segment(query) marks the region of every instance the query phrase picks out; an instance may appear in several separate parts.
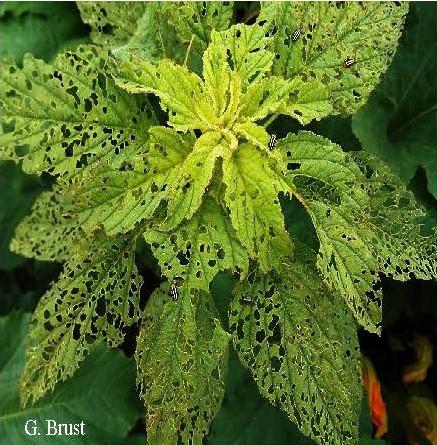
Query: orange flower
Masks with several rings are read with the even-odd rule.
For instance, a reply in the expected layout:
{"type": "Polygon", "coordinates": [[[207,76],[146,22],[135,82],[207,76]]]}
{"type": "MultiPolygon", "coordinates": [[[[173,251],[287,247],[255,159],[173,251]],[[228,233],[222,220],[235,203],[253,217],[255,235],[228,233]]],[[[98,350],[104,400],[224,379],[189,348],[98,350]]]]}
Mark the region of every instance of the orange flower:
{"type": "Polygon", "coordinates": [[[387,426],[388,424],[386,407],[382,397],[381,386],[371,361],[367,358],[363,356],[362,363],[362,376],[363,384],[367,392],[368,398],[368,405],[370,410],[371,420],[374,427],[374,434],[375,438],[381,438],[387,431],[387,426]]]}

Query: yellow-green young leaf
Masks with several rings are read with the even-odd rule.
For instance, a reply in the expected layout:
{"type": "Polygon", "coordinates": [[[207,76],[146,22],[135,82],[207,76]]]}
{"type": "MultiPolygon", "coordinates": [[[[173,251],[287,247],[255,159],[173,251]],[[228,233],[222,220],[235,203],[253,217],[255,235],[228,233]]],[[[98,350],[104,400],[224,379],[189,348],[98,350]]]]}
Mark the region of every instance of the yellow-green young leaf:
{"type": "Polygon", "coordinates": [[[435,277],[437,268],[436,233],[426,234],[420,220],[425,214],[399,179],[394,176],[382,162],[358,152],[352,156],[342,151],[340,147],[325,139],[308,132],[301,132],[296,135],[289,135],[278,142],[273,153],[282,165],[282,171],[293,192],[305,207],[312,219],[320,242],[317,264],[327,282],[341,293],[359,323],[372,332],[378,332],[381,320],[381,293],[378,274],[383,273],[405,281],[412,273],[419,278],[428,279],[435,277]]]}
{"type": "Polygon", "coordinates": [[[251,283],[245,282],[237,286],[229,313],[229,322],[235,347],[243,364],[250,370],[262,395],[285,412],[291,420],[297,424],[301,431],[321,445],[354,445],[358,443],[358,423],[361,395],[359,349],[354,322],[340,298],[333,296],[323,284],[313,265],[299,258],[293,261],[282,279],[275,276],[263,276],[251,283]]]}
{"type": "Polygon", "coordinates": [[[208,197],[204,201],[197,213],[186,223],[169,233],[150,229],[144,233],[145,240],[152,245],[152,250],[160,265],[162,274],[171,281],[175,278],[182,278],[187,289],[200,289],[208,291],[210,283],[219,271],[229,270],[239,272],[244,278],[248,269],[248,258],[246,252],[237,239],[234,231],[222,209],[212,198],[208,197]]]}
{"type": "Polygon", "coordinates": [[[223,135],[217,132],[212,131],[204,134],[195,142],[193,149],[177,169],[177,175],[168,186],[168,203],[166,211],[166,216],[161,228],[167,230],[173,228],[179,224],[185,219],[190,219],[200,206],[204,195],[213,175],[218,157],[224,159],[229,157],[231,148],[228,142],[223,135]]]}
{"type": "Polygon", "coordinates": [[[250,257],[258,260],[262,270],[267,271],[280,266],[283,257],[291,254],[292,244],[285,227],[278,196],[281,191],[288,192],[289,188],[270,166],[270,160],[267,153],[259,150],[251,144],[241,144],[232,157],[223,161],[223,181],[226,186],[224,201],[230,212],[230,218],[239,240],[246,249],[250,257]]]}
{"type": "Polygon", "coordinates": [[[270,38],[268,36],[268,27],[266,23],[256,23],[255,25],[249,26],[242,24],[235,25],[225,31],[220,32],[214,31],[211,35],[212,44],[219,44],[225,46],[230,54],[231,60],[231,68],[239,74],[243,86],[247,87],[250,83],[254,83],[261,79],[271,69],[274,54],[266,50],[270,38]]]}
{"type": "Polygon", "coordinates": [[[228,96],[230,92],[230,85],[232,72],[227,62],[226,48],[222,45],[210,45],[203,55],[203,62],[204,92],[209,98],[213,108],[218,115],[222,115],[228,106],[228,96]]]}
{"type": "Polygon", "coordinates": [[[332,114],[333,108],[330,102],[330,96],[328,87],[318,80],[308,80],[304,82],[299,78],[294,78],[290,81],[291,91],[287,101],[280,107],[278,111],[291,116],[298,120],[303,126],[314,120],[318,120],[332,114]]]}
{"type": "Polygon", "coordinates": [[[236,72],[231,70],[227,61],[226,48],[219,44],[209,45],[203,56],[203,70],[204,86],[203,90],[206,101],[210,103],[215,113],[216,118],[212,123],[222,127],[231,128],[238,117],[241,94],[241,82],[240,78],[236,72]]]}
{"type": "Polygon", "coordinates": [[[0,78],[0,104],[2,112],[0,118],[3,131],[0,137],[1,157],[23,161],[23,170],[28,173],[64,173],[74,175],[98,160],[115,163],[117,158],[128,152],[133,152],[148,140],[147,129],[154,120],[153,112],[140,101],[118,89],[106,72],[108,68],[108,52],[93,46],[80,46],[76,52],[68,52],[58,55],[51,65],[35,59],[30,54],[24,58],[22,70],[14,65],[6,65],[2,67],[0,78]]]}
{"type": "Polygon", "coordinates": [[[395,51],[408,7],[407,2],[264,2],[262,6],[259,21],[267,20],[271,25],[271,37],[268,49],[275,54],[272,70],[273,74],[291,78],[298,76],[305,81],[316,79],[328,87],[330,92],[330,99],[335,114],[351,114],[364,104],[368,96],[378,83],[380,77],[385,71],[395,51]]]}
{"type": "Polygon", "coordinates": [[[33,316],[33,322],[28,335],[28,345],[26,351],[26,363],[21,382],[22,399],[24,403],[30,399],[37,400],[53,388],[58,381],[62,381],[72,375],[86,355],[105,339],[111,347],[120,344],[123,339],[125,328],[138,320],[139,310],[139,295],[142,279],[138,273],[134,262],[135,240],[123,238],[110,239],[97,235],[95,242],[89,245],[88,255],[75,255],[66,263],[59,279],[40,300],[33,316]]]}
{"type": "Polygon", "coordinates": [[[206,131],[212,128],[211,124],[217,120],[211,105],[206,101],[202,92],[203,81],[197,75],[189,71],[183,66],[177,65],[166,59],[161,60],[159,64],[155,65],[132,54],[129,60],[117,60],[116,84],[130,93],[155,93],[160,99],[161,107],[169,113],[169,125],[180,131],[185,131],[191,129],[198,129],[206,131]]]}
{"type": "Polygon", "coordinates": [[[281,78],[272,76],[264,79],[257,83],[250,84],[247,89],[241,100],[241,108],[240,115],[245,118],[251,121],[257,121],[262,119],[269,115],[274,113],[284,106],[292,89],[292,83],[281,78]]]}
{"type": "Polygon", "coordinates": [[[178,4],[172,4],[170,10],[170,20],[178,36],[184,43],[189,43],[192,39],[192,46],[199,54],[203,53],[207,47],[210,40],[210,36],[213,29],[220,31],[227,29],[233,14],[233,2],[205,1],[196,1],[192,2],[182,2],[178,4]]]}
{"type": "Polygon", "coordinates": [[[234,125],[234,131],[240,136],[244,138],[249,142],[258,147],[265,149],[267,149],[269,139],[269,135],[264,127],[258,125],[252,122],[244,122],[242,123],[238,123],[234,125]]]}
{"type": "Polygon", "coordinates": [[[151,143],[149,148],[143,155],[135,157],[132,169],[112,170],[106,167],[96,170],[91,177],[86,177],[70,185],[70,194],[72,202],[70,210],[72,214],[79,214],[79,221],[87,231],[93,230],[102,225],[109,235],[131,230],[138,222],[152,218],[161,203],[165,206],[166,216],[160,225],[160,229],[169,230],[194,214],[201,204],[208,185],[213,175],[216,159],[225,155],[229,149],[224,138],[218,133],[210,132],[205,134],[194,143],[195,139],[190,134],[182,135],[169,128],[161,127],[154,127],[150,129],[151,143]]]}
{"type": "Polygon", "coordinates": [[[13,240],[11,242],[10,247],[12,251],[23,256],[40,260],[61,262],[67,259],[75,248],[77,241],[83,234],[77,219],[70,217],[66,211],[62,196],[62,191],[58,189],[41,193],[36,200],[32,207],[31,214],[25,217],[16,228],[13,240]]]}
{"type": "Polygon", "coordinates": [[[163,285],[152,294],[144,312],[143,322],[138,340],[136,353],[137,367],[137,381],[140,388],[140,393],[145,403],[148,441],[149,445],[173,445],[177,443],[187,445],[202,443],[203,437],[207,435],[210,423],[221,405],[224,392],[224,376],[227,364],[229,335],[221,328],[210,293],[201,292],[192,294],[185,290],[179,292],[178,301],[170,301],[168,285],[163,285]]]}

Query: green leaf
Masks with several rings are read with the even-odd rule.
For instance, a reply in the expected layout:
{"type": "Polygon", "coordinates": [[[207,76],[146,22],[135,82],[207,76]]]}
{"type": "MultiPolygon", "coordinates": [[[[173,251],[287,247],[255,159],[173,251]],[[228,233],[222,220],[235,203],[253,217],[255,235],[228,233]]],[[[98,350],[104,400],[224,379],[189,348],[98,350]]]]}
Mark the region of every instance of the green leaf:
{"type": "Polygon", "coordinates": [[[10,246],[11,250],[26,257],[46,261],[56,261],[61,262],[67,259],[75,248],[75,244],[82,235],[82,231],[78,223],[77,219],[71,217],[66,211],[62,196],[59,190],[42,192],[36,200],[32,207],[31,214],[25,217],[18,225],[15,230],[15,234],[10,246]]]}
{"type": "Polygon", "coordinates": [[[266,20],[271,24],[271,37],[268,49],[275,54],[272,69],[273,75],[283,75],[286,79],[299,77],[306,82],[315,79],[328,88],[334,114],[351,114],[364,104],[369,94],[376,86],[380,77],[385,71],[396,49],[397,41],[402,30],[404,16],[408,9],[408,3],[382,2],[371,3],[347,2],[342,3],[314,2],[264,2],[258,20],[262,22],[266,20]],[[355,62],[351,67],[345,67],[345,61],[350,58],[355,62]],[[296,39],[296,30],[300,33],[296,39]]]}
{"type": "Polygon", "coordinates": [[[353,158],[367,177],[363,187],[370,199],[370,207],[367,213],[367,219],[372,231],[377,237],[377,242],[374,248],[374,254],[377,259],[381,271],[397,280],[405,281],[410,279],[412,274],[417,278],[425,280],[437,278],[437,231],[435,227],[428,230],[425,226],[425,209],[418,205],[412,192],[408,191],[402,180],[391,171],[389,167],[377,158],[365,152],[353,152],[353,158]]]}
{"type": "Polygon", "coordinates": [[[163,445],[201,443],[202,439],[208,432],[210,423],[220,406],[223,398],[229,336],[221,327],[216,315],[213,301],[209,293],[190,293],[183,289],[177,301],[170,300],[168,285],[163,285],[153,293],[146,307],[137,347],[136,355],[138,370],[137,380],[140,387],[141,395],[145,403],[149,445],[163,445]]]}
{"type": "Polygon", "coordinates": [[[268,27],[258,23],[252,26],[241,24],[235,25],[225,31],[220,32],[214,31],[211,36],[212,43],[225,46],[230,55],[232,63],[231,68],[239,74],[243,86],[247,86],[251,83],[255,83],[261,79],[271,68],[273,61],[273,53],[265,49],[269,42],[268,31],[268,27]]]}
{"type": "Polygon", "coordinates": [[[232,350],[230,354],[224,401],[211,426],[211,431],[208,437],[208,445],[221,445],[225,444],[240,445],[295,445],[314,445],[315,443],[300,432],[295,424],[291,423],[284,413],[261,396],[249,373],[240,363],[236,353],[232,350]]]}
{"type": "Polygon", "coordinates": [[[295,78],[290,82],[291,92],[288,99],[279,109],[281,113],[289,115],[298,120],[301,125],[306,125],[315,119],[318,120],[331,114],[333,110],[329,98],[329,91],[327,87],[318,80],[310,80],[304,81],[299,78],[295,78]]]}
{"type": "Polygon", "coordinates": [[[95,170],[90,181],[87,177],[70,186],[72,199],[71,212],[79,215],[79,220],[86,230],[93,230],[101,225],[109,235],[130,231],[138,221],[151,219],[161,203],[166,205],[166,217],[159,225],[160,230],[168,230],[175,227],[185,219],[190,219],[202,203],[203,196],[212,178],[217,158],[225,156],[228,150],[227,142],[220,133],[208,132],[195,141],[191,135],[180,135],[171,129],[163,127],[154,127],[150,130],[151,138],[151,145],[144,155],[136,157],[136,166],[126,170],[112,170],[107,167],[95,170]]]}
{"type": "MultiPolygon", "coordinates": [[[[134,369],[131,362],[118,351],[109,351],[102,347],[99,348],[85,360],[80,370],[68,381],[57,386],[54,392],[28,408],[21,408],[19,404],[19,377],[24,364],[24,343],[30,315],[15,313],[0,319],[0,348],[2,352],[0,360],[0,389],[2,396],[0,402],[0,427],[5,443],[17,445],[29,444],[29,436],[25,434],[24,425],[29,418],[36,420],[41,435],[31,437],[32,444],[39,445],[47,444],[47,438],[44,434],[47,419],[52,419],[59,423],[84,423],[85,439],[86,443],[104,443],[110,445],[119,445],[120,441],[132,427],[140,415],[140,408],[133,390],[134,369]]],[[[71,445],[72,437],[63,435],[56,438],[56,443],[60,445],[71,445]]],[[[75,443],[85,443],[76,436],[75,443]]]]}
{"type": "Polygon", "coordinates": [[[437,117],[437,91],[433,87],[435,75],[435,56],[437,49],[435,34],[437,23],[437,16],[432,5],[412,2],[410,12],[407,18],[406,30],[400,40],[398,50],[381,84],[370,98],[368,102],[352,119],[353,130],[366,150],[375,154],[386,162],[407,182],[412,179],[418,167],[424,168],[428,182],[428,189],[437,199],[437,157],[435,124],[437,117]]]}
{"type": "Polygon", "coordinates": [[[201,55],[206,49],[210,40],[211,33],[214,29],[219,31],[227,29],[233,14],[233,2],[225,2],[213,1],[203,2],[197,1],[195,2],[182,2],[178,4],[172,4],[170,10],[170,20],[179,38],[186,44],[192,40],[192,47],[201,55]]]}
{"type": "Polygon", "coordinates": [[[241,100],[241,116],[252,122],[260,120],[269,115],[277,112],[284,104],[293,87],[291,83],[279,77],[273,77],[273,76],[261,80],[260,82],[250,84],[247,89],[241,100]]]}
{"type": "Polygon", "coordinates": [[[14,65],[4,65],[0,78],[0,104],[2,109],[1,122],[4,131],[0,133],[0,143],[2,147],[2,155],[6,158],[23,161],[23,171],[30,173],[39,173],[43,172],[75,174],[97,161],[114,163],[127,152],[137,151],[146,141],[149,123],[154,121],[152,110],[117,88],[106,72],[108,68],[108,52],[92,46],[80,46],[75,53],[69,52],[61,54],[49,65],[28,55],[24,58],[23,70],[14,65]]]}
{"type": "Polygon", "coordinates": [[[298,425],[302,432],[320,444],[356,444],[358,439],[358,420],[361,396],[359,350],[355,325],[346,308],[338,297],[333,296],[323,284],[314,267],[313,261],[300,256],[291,263],[283,280],[275,276],[264,276],[252,282],[245,282],[238,286],[230,309],[229,320],[235,346],[242,362],[252,373],[262,395],[275,405],[279,406],[298,425]]]}
{"type": "Polygon", "coordinates": [[[186,223],[169,233],[155,230],[147,230],[144,234],[146,241],[151,244],[154,255],[159,261],[162,273],[171,281],[175,278],[184,278],[184,286],[190,289],[200,289],[208,291],[210,283],[219,271],[230,270],[237,270],[243,277],[248,271],[248,261],[247,254],[238,241],[233,229],[219,205],[211,198],[206,198],[197,213],[186,223]]]}
{"type": "Polygon", "coordinates": [[[262,270],[267,271],[280,266],[282,257],[291,255],[292,249],[292,243],[285,228],[278,196],[279,192],[291,190],[286,184],[276,173],[270,164],[270,159],[265,151],[261,151],[250,144],[242,144],[232,158],[223,160],[223,181],[226,186],[224,201],[230,212],[230,218],[238,239],[247,250],[248,255],[252,258],[258,260],[262,270]]]}
{"type": "Polygon", "coordinates": [[[169,125],[180,131],[197,128],[203,131],[212,129],[210,121],[214,122],[216,119],[211,106],[204,98],[202,92],[202,80],[196,74],[189,72],[187,68],[176,64],[166,59],[161,60],[157,66],[138,57],[132,55],[129,60],[117,61],[118,69],[116,76],[116,83],[130,93],[155,93],[160,99],[162,108],[169,113],[169,125]]]}
{"type": "Polygon", "coordinates": [[[28,2],[3,2],[0,6],[0,22],[1,34],[0,57],[8,57],[21,64],[24,54],[30,52],[36,57],[49,61],[64,44],[72,39],[80,39],[86,30],[82,23],[75,4],[71,2],[45,2],[32,1],[28,2]]]}
{"type": "Polygon", "coordinates": [[[194,143],[194,138],[190,135],[180,135],[171,129],[163,127],[151,127],[150,132],[151,142],[148,148],[144,147],[121,169],[115,169],[110,166],[98,167],[91,177],[86,176],[71,184],[70,189],[71,200],[70,211],[73,214],[77,213],[81,224],[88,231],[92,231],[102,225],[106,232],[110,235],[131,230],[139,222],[151,218],[162,201],[168,198],[170,186],[178,177],[180,169],[190,152],[194,143]]]}
{"type": "Polygon", "coordinates": [[[121,57],[125,57],[133,53],[137,54],[149,60],[158,60],[165,55],[180,60],[183,55],[183,48],[174,29],[170,23],[170,12],[178,7],[174,4],[170,5],[156,1],[120,2],[95,1],[91,2],[77,2],[83,21],[92,27],[91,38],[93,42],[110,48],[121,57]]]}
{"type": "Polygon", "coordinates": [[[381,321],[379,271],[405,281],[411,272],[419,278],[429,279],[435,276],[436,267],[435,234],[427,236],[421,233],[422,227],[419,218],[424,216],[423,210],[416,204],[413,196],[407,192],[400,181],[381,163],[375,159],[365,158],[363,154],[348,155],[338,146],[328,140],[308,132],[301,132],[296,135],[290,135],[279,141],[273,154],[280,160],[282,170],[293,193],[302,203],[312,219],[320,244],[317,262],[319,269],[330,286],[340,292],[359,323],[372,332],[377,332],[381,321]]]}
{"type": "Polygon", "coordinates": [[[111,347],[120,344],[123,339],[125,328],[138,320],[139,310],[139,295],[142,279],[138,273],[134,261],[135,244],[133,240],[100,238],[96,234],[96,241],[88,247],[88,255],[75,255],[64,265],[64,270],[59,279],[41,299],[34,313],[32,326],[28,336],[28,347],[26,353],[26,364],[22,377],[22,398],[25,404],[30,398],[37,400],[53,389],[56,383],[71,376],[88,353],[105,339],[111,347]]]}
{"type": "Polygon", "coordinates": [[[308,132],[301,132],[296,135],[291,134],[278,142],[276,154],[282,155],[282,170],[294,189],[294,193],[304,205],[312,220],[320,243],[317,265],[327,282],[341,294],[359,322],[371,331],[376,331],[381,320],[381,293],[375,288],[378,277],[375,272],[378,266],[361,226],[361,219],[357,217],[368,205],[368,197],[359,185],[363,179],[360,169],[339,147],[328,140],[308,132]]]}

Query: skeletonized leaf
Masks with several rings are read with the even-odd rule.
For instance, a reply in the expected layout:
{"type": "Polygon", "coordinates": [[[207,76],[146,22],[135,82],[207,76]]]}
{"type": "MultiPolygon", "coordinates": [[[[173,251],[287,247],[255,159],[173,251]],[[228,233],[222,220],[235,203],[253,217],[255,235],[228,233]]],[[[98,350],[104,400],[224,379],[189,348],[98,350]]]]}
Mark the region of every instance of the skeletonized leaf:
{"type": "Polygon", "coordinates": [[[317,262],[319,269],[331,286],[339,291],[360,323],[371,331],[377,331],[381,318],[380,301],[381,295],[379,289],[374,289],[378,278],[376,274],[377,264],[358,218],[362,211],[368,204],[368,197],[359,185],[362,181],[362,173],[356,164],[335,144],[326,139],[308,132],[301,132],[296,135],[291,134],[277,143],[276,153],[282,155],[282,170],[298,198],[303,204],[311,217],[319,239],[320,247],[317,262]]]}
{"type": "Polygon", "coordinates": [[[400,36],[408,4],[404,2],[266,2],[262,6],[259,20],[271,22],[271,37],[268,49],[275,54],[272,70],[274,75],[282,75],[286,78],[301,77],[305,82],[314,79],[328,87],[335,114],[351,114],[363,105],[385,71],[396,49],[397,41],[400,36]],[[351,59],[355,62],[349,67],[344,64],[347,59],[351,59]]]}
{"type": "Polygon", "coordinates": [[[52,389],[58,381],[62,381],[71,376],[88,353],[105,339],[111,347],[117,345],[122,341],[125,327],[137,321],[139,313],[139,295],[142,279],[138,273],[134,261],[135,241],[122,238],[112,239],[106,238],[97,238],[94,244],[89,245],[89,255],[77,255],[67,262],[59,279],[41,299],[35,311],[31,328],[28,335],[28,344],[26,352],[26,363],[21,382],[22,399],[25,404],[28,399],[37,400],[52,389]]]}
{"type": "Polygon", "coordinates": [[[18,225],[15,230],[15,234],[10,246],[11,250],[26,257],[49,261],[63,261],[71,255],[71,251],[75,249],[75,244],[82,231],[77,220],[68,216],[59,190],[48,192],[42,192],[38,197],[32,207],[31,214],[25,217],[18,225]]]}
{"type": "Polygon", "coordinates": [[[72,176],[97,161],[105,161],[114,163],[127,152],[134,152],[147,141],[147,129],[154,120],[153,112],[146,106],[117,88],[106,72],[108,68],[108,53],[104,50],[91,46],[81,46],[74,52],[68,52],[58,55],[51,65],[47,64],[28,55],[24,59],[22,70],[15,65],[3,66],[0,78],[0,87],[1,123],[4,131],[0,136],[0,143],[4,158],[23,161],[23,170],[28,173],[66,173],[72,176]]]}
{"type": "Polygon", "coordinates": [[[220,326],[210,293],[203,292],[191,294],[185,289],[180,292],[178,301],[170,301],[168,285],[163,285],[152,294],[145,310],[143,323],[138,340],[136,355],[137,365],[137,380],[146,409],[146,418],[149,445],[164,445],[201,443],[202,439],[208,432],[210,423],[220,406],[223,398],[229,336],[220,326]]]}
{"type": "Polygon", "coordinates": [[[417,278],[426,280],[437,278],[437,233],[435,229],[427,230],[424,226],[425,209],[418,205],[413,194],[406,187],[402,180],[391,171],[388,166],[377,158],[365,152],[353,152],[353,158],[367,178],[363,186],[370,199],[369,211],[365,212],[370,230],[369,237],[373,235],[377,241],[374,252],[381,270],[395,279],[404,281],[410,279],[412,274],[417,278]]]}
{"type": "Polygon", "coordinates": [[[423,279],[429,279],[436,275],[437,256],[435,246],[436,234],[424,235],[420,219],[425,214],[416,203],[412,194],[407,191],[400,181],[379,161],[358,153],[353,156],[343,152],[340,147],[328,140],[308,132],[301,132],[296,135],[290,135],[278,142],[274,154],[280,160],[286,180],[311,217],[320,242],[320,248],[317,260],[318,267],[329,284],[340,292],[359,323],[372,332],[378,332],[381,320],[381,293],[379,279],[380,272],[390,275],[398,279],[408,279],[410,272],[423,279]]]}
{"type": "Polygon", "coordinates": [[[283,279],[271,276],[262,277],[252,283],[245,282],[237,287],[230,309],[229,320],[235,346],[242,362],[251,371],[262,395],[286,412],[290,419],[297,423],[302,432],[321,444],[331,445],[356,444],[358,439],[358,420],[361,398],[359,350],[354,322],[341,300],[333,296],[323,284],[313,265],[299,258],[293,261],[283,279]],[[253,303],[246,303],[249,298],[253,303]]]}
{"type": "Polygon", "coordinates": [[[161,266],[162,273],[171,281],[176,277],[183,278],[186,287],[190,289],[200,289],[208,291],[210,283],[219,271],[230,270],[236,270],[243,276],[247,273],[248,265],[247,254],[237,239],[233,229],[219,205],[211,198],[206,198],[198,211],[189,221],[170,233],[153,230],[147,230],[144,235],[147,242],[151,244],[153,251],[161,266]]]}
{"type": "Polygon", "coordinates": [[[289,187],[280,178],[269,164],[269,158],[266,153],[249,144],[240,144],[238,151],[230,158],[223,161],[223,181],[226,186],[224,201],[230,212],[230,218],[239,240],[246,249],[250,257],[258,260],[263,271],[267,271],[279,265],[283,256],[289,256],[292,250],[292,244],[288,234],[285,230],[283,217],[279,203],[278,193],[282,191],[289,191],[289,187]]]}

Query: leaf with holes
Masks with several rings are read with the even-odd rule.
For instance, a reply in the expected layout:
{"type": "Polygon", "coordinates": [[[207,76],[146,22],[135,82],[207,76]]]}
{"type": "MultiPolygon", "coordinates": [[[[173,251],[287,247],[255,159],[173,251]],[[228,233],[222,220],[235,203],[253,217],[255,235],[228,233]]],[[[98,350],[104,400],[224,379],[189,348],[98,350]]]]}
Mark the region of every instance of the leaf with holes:
{"type": "Polygon", "coordinates": [[[191,293],[184,289],[180,290],[178,301],[172,301],[169,296],[169,288],[165,284],[154,292],[145,310],[143,323],[138,340],[136,355],[138,371],[137,379],[141,395],[145,402],[149,445],[170,445],[176,443],[200,443],[208,431],[210,423],[222,402],[224,390],[224,378],[228,354],[229,335],[221,328],[210,293],[191,293]]]}
{"type": "Polygon", "coordinates": [[[315,269],[304,254],[303,258],[295,258],[282,279],[274,276],[264,276],[242,283],[237,288],[229,311],[229,322],[236,349],[244,365],[251,371],[262,395],[286,412],[292,421],[296,422],[302,432],[321,444],[356,444],[358,439],[358,421],[361,395],[359,349],[354,322],[341,300],[329,292],[320,279],[315,269]]]}
{"type": "Polygon", "coordinates": [[[160,264],[162,273],[171,281],[177,278],[183,278],[186,288],[209,291],[209,285],[218,271],[231,270],[239,271],[242,277],[248,272],[248,258],[245,250],[238,241],[233,229],[219,205],[211,198],[206,198],[198,212],[185,224],[181,225],[169,235],[165,232],[154,230],[147,231],[144,236],[147,242],[151,244],[153,252],[160,264]]]}
{"type": "Polygon", "coordinates": [[[199,1],[195,2],[182,2],[176,6],[172,5],[169,12],[170,20],[180,40],[186,44],[190,44],[191,38],[193,47],[200,55],[204,52],[208,45],[212,30],[223,30],[227,29],[233,14],[233,2],[205,1],[199,1]]]}
{"type": "Polygon", "coordinates": [[[3,129],[0,139],[4,158],[22,162],[24,171],[28,173],[77,174],[97,161],[104,161],[112,164],[117,163],[117,159],[135,151],[147,142],[149,122],[154,122],[153,112],[146,102],[141,102],[119,90],[108,75],[108,53],[93,46],[80,46],[76,52],[68,52],[58,55],[51,65],[47,64],[28,55],[24,59],[22,70],[15,65],[4,65],[0,77],[0,105],[2,109],[1,122],[3,129]]]}
{"type": "Polygon", "coordinates": [[[77,219],[70,217],[65,208],[60,190],[54,190],[56,191],[44,192],[39,195],[32,207],[32,212],[21,221],[15,230],[15,234],[10,246],[11,250],[26,257],[46,261],[56,261],[61,262],[66,260],[77,245],[76,243],[83,235],[82,231],[77,219]]]}
{"type": "MultiPolygon", "coordinates": [[[[38,399],[59,381],[71,376],[86,355],[100,342],[118,346],[128,331],[128,345],[135,344],[133,324],[139,322],[139,289],[143,280],[135,265],[136,239],[147,241],[138,246],[139,257],[154,255],[153,270],[164,281],[147,301],[137,344],[138,381],[145,404],[149,444],[202,443],[223,398],[229,336],[220,323],[209,291],[221,274],[230,274],[237,283],[229,323],[240,357],[253,374],[262,394],[286,413],[304,433],[323,445],[357,444],[357,420],[360,392],[354,319],[372,333],[381,331],[381,275],[401,280],[437,278],[436,229],[424,225],[425,213],[402,183],[380,160],[359,152],[344,152],[337,144],[307,131],[284,136],[292,127],[337,114],[351,114],[363,104],[395,52],[407,7],[406,3],[330,3],[270,2],[259,6],[224,2],[136,2],[88,2],[78,4],[84,21],[90,25],[93,44],[60,54],[48,65],[27,55],[22,68],[6,63],[0,75],[0,159],[13,159],[27,172],[40,174],[53,186],[36,200],[31,212],[18,227],[11,248],[27,256],[43,260],[65,261],[63,274],[39,302],[31,329],[23,382],[23,399],[38,399]],[[311,239],[317,254],[298,242],[311,239]]],[[[152,263],[148,259],[138,264],[142,275],[152,263]]],[[[224,317],[229,299],[224,298],[218,305],[224,317]]],[[[146,300],[151,289],[141,293],[146,300]]]]}
{"type": "Polygon", "coordinates": [[[334,114],[351,114],[363,105],[385,71],[396,49],[403,25],[404,17],[408,10],[408,4],[404,2],[376,2],[372,3],[360,2],[263,2],[259,20],[269,22],[271,28],[268,48],[275,56],[272,68],[273,74],[292,79],[298,77],[307,82],[316,79],[320,86],[327,87],[334,114]]]}
{"type": "Polygon", "coordinates": [[[262,270],[266,271],[281,267],[282,258],[290,255],[292,251],[292,242],[284,226],[284,221],[278,197],[279,192],[291,190],[282,178],[277,176],[275,171],[269,164],[269,159],[266,153],[259,150],[249,144],[241,145],[234,158],[224,161],[223,168],[223,181],[226,186],[224,201],[230,212],[230,218],[240,242],[247,250],[249,257],[257,260],[262,270]]]}
{"type": "Polygon", "coordinates": [[[122,238],[112,240],[97,236],[96,242],[88,247],[88,255],[78,254],[67,262],[59,279],[41,299],[35,311],[31,328],[28,335],[28,346],[26,350],[26,362],[21,381],[21,391],[23,404],[30,399],[37,400],[53,389],[56,383],[64,380],[72,375],[88,353],[104,340],[112,347],[122,343],[124,328],[139,320],[139,293],[142,282],[134,262],[134,240],[122,238]]]}
{"type": "MultiPolygon", "coordinates": [[[[268,36],[269,26],[264,19],[252,26],[236,25],[225,31],[212,33],[212,43],[223,45],[226,49],[232,67],[239,75],[244,86],[249,85],[248,91],[259,92],[261,87],[256,85],[271,69],[274,59],[274,54],[267,49],[271,43],[272,38],[268,36]]],[[[274,87],[279,97],[270,96],[266,103],[274,107],[266,113],[261,111],[259,119],[270,113],[280,113],[292,116],[302,124],[306,124],[315,119],[319,119],[328,115],[332,112],[332,107],[329,101],[328,89],[318,80],[309,80],[305,82],[295,77],[291,82],[287,82],[280,76],[273,76],[262,81],[269,86],[273,86],[275,81],[280,83],[274,87]]],[[[267,98],[258,94],[263,102],[267,98]]],[[[267,107],[262,102],[263,108],[267,111],[267,107]]]]}
{"type": "Polygon", "coordinates": [[[381,293],[379,285],[379,271],[404,280],[409,273],[415,273],[417,277],[427,279],[435,278],[436,250],[434,246],[435,234],[421,235],[421,225],[419,218],[425,215],[399,180],[380,162],[357,153],[354,157],[344,153],[341,148],[328,140],[308,132],[301,132],[296,135],[290,135],[278,142],[275,154],[288,183],[311,217],[320,242],[320,248],[317,260],[318,267],[329,284],[341,293],[360,324],[372,331],[379,331],[381,320],[381,293]]]}

